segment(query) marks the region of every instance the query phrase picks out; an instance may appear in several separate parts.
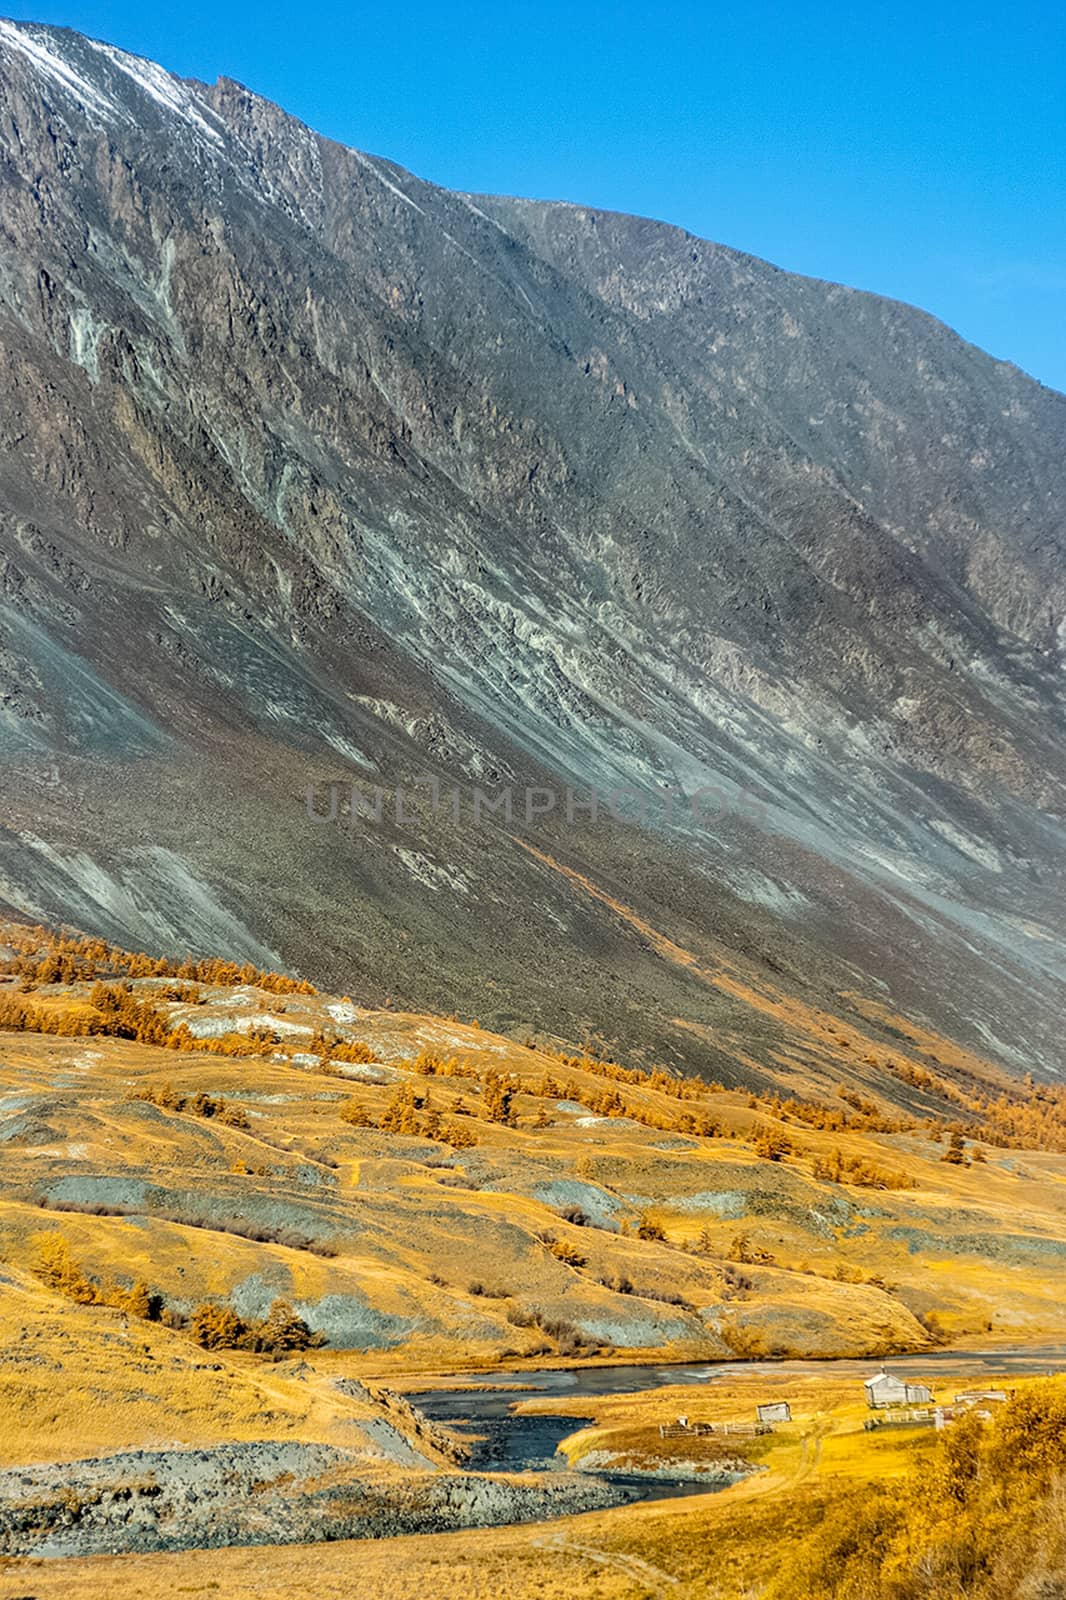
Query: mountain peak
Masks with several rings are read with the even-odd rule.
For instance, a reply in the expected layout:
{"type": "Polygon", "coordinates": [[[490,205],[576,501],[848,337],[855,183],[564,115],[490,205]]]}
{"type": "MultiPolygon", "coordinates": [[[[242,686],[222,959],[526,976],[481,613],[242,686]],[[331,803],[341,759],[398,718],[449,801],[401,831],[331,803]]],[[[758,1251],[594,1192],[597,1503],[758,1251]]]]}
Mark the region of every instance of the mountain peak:
{"type": "Polygon", "coordinates": [[[914,1018],[1016,1070],[1059,1071],[1062,988],[1057,903],[1066,794],[1058,681],[1066,600],[1062,543],[1066,402],[909,307],[786,272],[665,225],[576,206],[453,193],[320,136],[229,79],[202,86],[67,30],[0,24],[4,215],[0,252],[0,426],[13,451],[0,493],[0,738],[11,759],[0,783],[7,821],[0,894],[13,907],[171,953],[262,949],[336,987],[488,1015],[503,1026],[536,1020],[564,1038],[598,1030],[637,1053],[738,1081],[781,1071],[781,1049],[818,1053],[816,1018],[848,1006],[914,1018]],[[305,797],[336,784],[339,826],[317,826],[305,797]]]}
{"type": "Polygon", "coordinates": [[[0,19],[0,51],[20,57],[49,91],[58,93],[88,119],[99,119],[107,124],[130,124],[148,103],[156,118],[176,119],[198,136],[220,147],[224,133],[207,106],[187,84],[153,62],[63,28],[0,19]]]}

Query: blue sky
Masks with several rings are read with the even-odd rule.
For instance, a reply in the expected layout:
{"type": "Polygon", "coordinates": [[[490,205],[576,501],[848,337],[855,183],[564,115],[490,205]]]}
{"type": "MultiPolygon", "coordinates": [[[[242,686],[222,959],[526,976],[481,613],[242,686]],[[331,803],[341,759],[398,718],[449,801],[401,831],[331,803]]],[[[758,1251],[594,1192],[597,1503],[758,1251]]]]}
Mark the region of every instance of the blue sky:
{"type": "Polygon", "coordinates": [[[735,0],[697,4],[422,4],[306,3],[303,7],[197,0],[170,7],[131,0],[37,0],[8,14],[70,25],[147,56],[187,76],[234,76],[335,138],[394,159],[430,179],[455,187],[566,199],[660,217],[788,267],[904,299],[931,310],[972,341],[1066,391],[1066,9],[1061,0],[852,4],[735,0]]]}

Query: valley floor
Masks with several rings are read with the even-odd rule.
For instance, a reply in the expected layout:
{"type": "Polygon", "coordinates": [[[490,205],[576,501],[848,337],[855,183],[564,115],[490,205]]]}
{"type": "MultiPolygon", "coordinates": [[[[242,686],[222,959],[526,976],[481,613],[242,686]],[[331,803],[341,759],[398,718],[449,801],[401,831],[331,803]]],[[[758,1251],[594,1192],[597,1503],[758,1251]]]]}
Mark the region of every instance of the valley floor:
{"type": "MultiPolygon", "coordinates": [[[[580,1399],[580,1410],[595,1419],[567,1441],[566,1454],[576,1466],[594,1450],[661,1451],[685,1447],[661,1441],[658,1429],[683,1407],[691,1423],[750,1413],[756,1400],[790,1398],[793,1419],[744,1447],[759,1470],[724,1491],[517,1526],[402,1538],[251,1549],[235,1548],[55,1561],[17,1560],[0,1563],[3,1592],[50,1600],[104,1592],[120,1600],[161,1600],[162,1596],[222,1593],[235,1600],[301,1600],[306,1596],[406,1600],[429,1594],[444,1600],[563,1600],[578,1594],[597,1600],[668,1596],[687,1600],[751,1600],[785,1577],[794,1553],[828,1511],[920,1468],[936,1444],[933,1430],[912,1425],[868,1431],[860,1380],[832,1363],[821,1373],[731,1372],[713,1384],[580,1399]]],[[[936,1364],[937,1391],[948,1398],[960,1387],[973,1387],[976,1365],[983,1385],[995,1384],[995,1355],[981,1362],[944,1352],[936,1364]]],[[[1029,1381],[1017,1375],[1028,1363],[1018,1355],[1002,1381],[1025,1392],[1029,1381]]],[[[559,1407],[559,1398],[529,1404],[559,1407]]]]}

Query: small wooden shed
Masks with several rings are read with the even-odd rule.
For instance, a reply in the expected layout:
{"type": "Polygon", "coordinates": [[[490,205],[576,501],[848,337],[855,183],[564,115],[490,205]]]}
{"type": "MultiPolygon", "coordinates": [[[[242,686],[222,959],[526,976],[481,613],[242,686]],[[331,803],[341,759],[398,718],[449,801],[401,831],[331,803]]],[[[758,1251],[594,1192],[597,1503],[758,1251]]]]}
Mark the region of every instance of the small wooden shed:
{"type": "Polygon", "coordinates": [[[757,1418],[759,1422],[770,1423],[791,1421],[790,1403],[785,1401],[757,1404],[757,1418]]]}

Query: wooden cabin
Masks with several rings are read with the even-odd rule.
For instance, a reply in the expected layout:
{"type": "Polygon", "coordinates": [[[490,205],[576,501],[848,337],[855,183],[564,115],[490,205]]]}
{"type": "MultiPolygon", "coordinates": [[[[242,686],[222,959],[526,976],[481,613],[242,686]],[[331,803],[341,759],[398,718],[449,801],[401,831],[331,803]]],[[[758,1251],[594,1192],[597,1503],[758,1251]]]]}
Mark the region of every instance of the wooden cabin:
{"type": "Polygon", "coordinates": [[[907,1383],[894,1374],[889,1374],[882,1369],[880,1373],[866,1380],[864,1385],[868,1407],[877,1408],[899,1405],[919,1405],[931,1403],[933,1397],[930,1389],[922,1384],[907,1383]]]}

